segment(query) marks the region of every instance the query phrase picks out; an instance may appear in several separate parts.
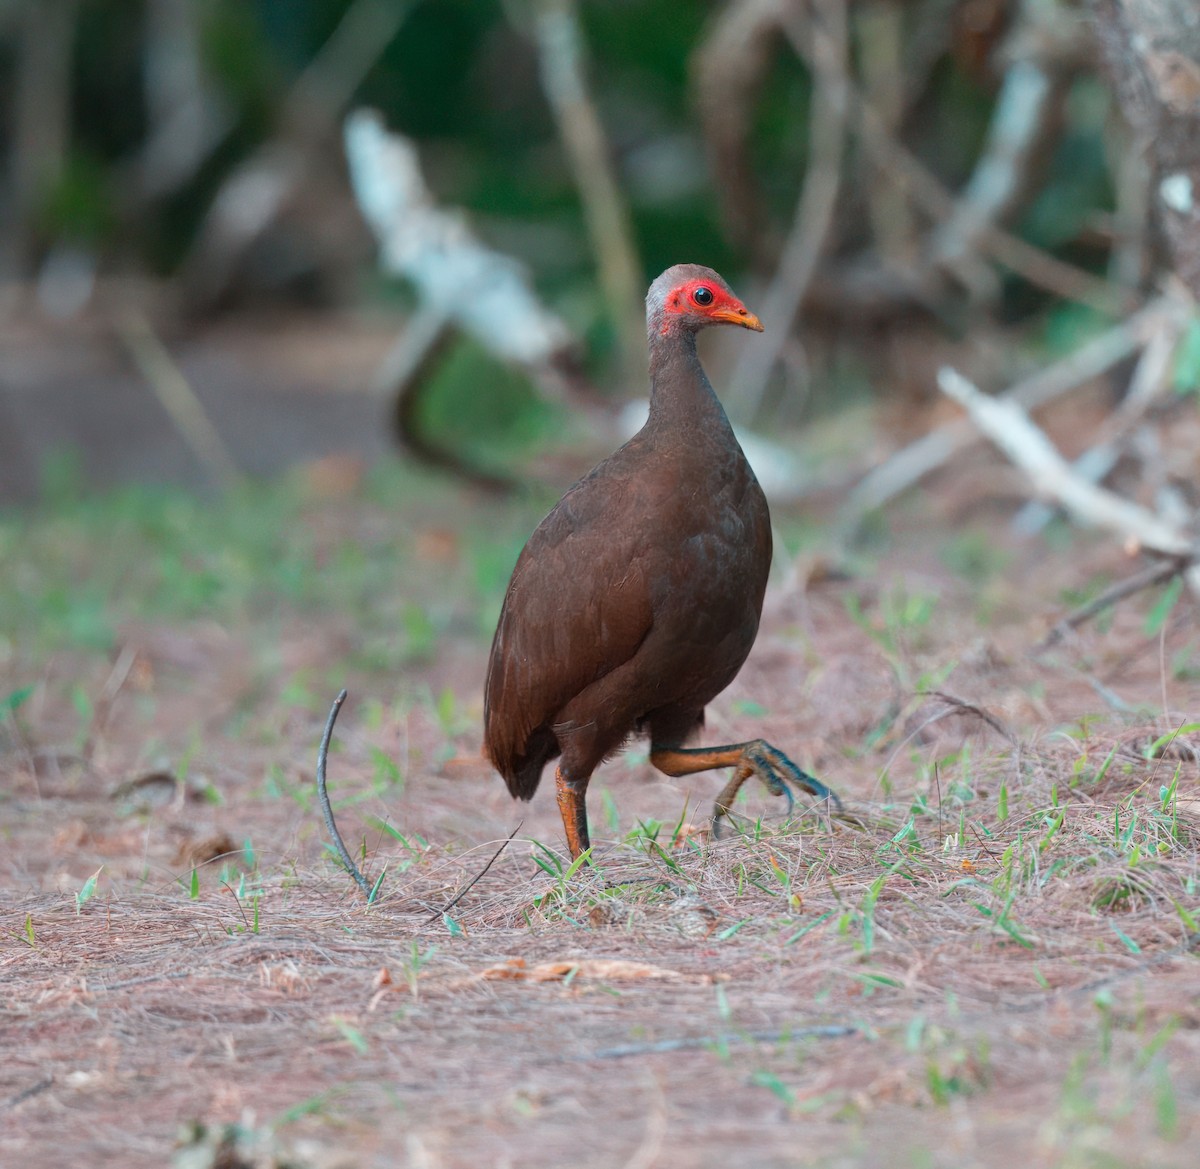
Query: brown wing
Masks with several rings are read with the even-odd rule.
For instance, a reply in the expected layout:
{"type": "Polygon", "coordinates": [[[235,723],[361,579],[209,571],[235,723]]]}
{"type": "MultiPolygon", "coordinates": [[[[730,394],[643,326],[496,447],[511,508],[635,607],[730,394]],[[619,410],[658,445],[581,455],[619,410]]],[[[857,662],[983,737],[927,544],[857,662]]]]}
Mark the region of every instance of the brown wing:
{"type": "Polygon", "coordinates": [[[484,747],[514,796],[531,798],[546,762],[560,753],[552,728],[561,709],[589,685],[632,658],[653,623],[650,590],[643,568],[643,524],[631,522],[630,509],[638,506],[628,486],[633,479],[620,469],[632,453],[627,446],[574,486],[538,526],[520,555],[507,591],[491,651],[484,699],[484,747]]]}

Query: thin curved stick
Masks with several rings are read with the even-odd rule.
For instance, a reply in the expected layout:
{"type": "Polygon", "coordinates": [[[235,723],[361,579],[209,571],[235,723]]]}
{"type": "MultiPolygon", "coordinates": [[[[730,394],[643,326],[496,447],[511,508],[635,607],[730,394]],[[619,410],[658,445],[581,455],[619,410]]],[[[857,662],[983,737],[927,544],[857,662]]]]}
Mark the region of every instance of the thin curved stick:
{"type": "Polygon", "coordinates": [[[347,850],[336,824],[327,790],[326,777],[327,756],[334,726],[348,692],[343,688],[333,702],[319,747],[316,774],[318,797],[328,830],[340,859],[365,895],[369,903],[373,903],[379,889],[371,885],[359,869],[347,850]]]}
{"type": "Polygon", "coordinates": [[[425,924],[430,924],[449,913],[450,909],[457,905],[469,891],[489,870],[523,825],[523,819],[502,843],[479,873],[449,902],[430,916],[425,924]]]}

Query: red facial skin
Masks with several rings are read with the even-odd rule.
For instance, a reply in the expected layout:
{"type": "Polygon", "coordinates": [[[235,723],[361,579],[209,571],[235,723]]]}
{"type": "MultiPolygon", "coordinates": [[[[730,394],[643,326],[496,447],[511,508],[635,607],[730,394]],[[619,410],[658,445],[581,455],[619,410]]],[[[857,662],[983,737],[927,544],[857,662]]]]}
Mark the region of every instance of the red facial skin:
{"type": "Polygon", "coordinates": [[[697,278],[688,281],[674,288],[667,297],[663,308],[664,320],[662,331],[664,335],[669,332],[673,324],[672,317],[685,321],[694,327],[706,324],[732,324],[756,331],[763,331],[763,326],[757,317],[748,311],[738,298],[713,281],[697,278]],[[712,298],[706,305],[696,299],[697,290],[708,290],[712,298]]]}

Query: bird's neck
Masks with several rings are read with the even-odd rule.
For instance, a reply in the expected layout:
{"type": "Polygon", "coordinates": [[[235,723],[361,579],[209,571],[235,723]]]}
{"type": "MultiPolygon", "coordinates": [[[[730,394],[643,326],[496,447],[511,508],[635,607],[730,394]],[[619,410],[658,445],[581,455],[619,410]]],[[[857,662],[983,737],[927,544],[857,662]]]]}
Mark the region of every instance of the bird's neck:
{"type": "Polygon", "coordinates": [[[649,368],[651,387],[648,427],[667,427],[676,432],[685,432],[694,428],[729,427],[726,415],[702,367],[697,351],[695,332],[682,331],[651,335],[649,368]]]}

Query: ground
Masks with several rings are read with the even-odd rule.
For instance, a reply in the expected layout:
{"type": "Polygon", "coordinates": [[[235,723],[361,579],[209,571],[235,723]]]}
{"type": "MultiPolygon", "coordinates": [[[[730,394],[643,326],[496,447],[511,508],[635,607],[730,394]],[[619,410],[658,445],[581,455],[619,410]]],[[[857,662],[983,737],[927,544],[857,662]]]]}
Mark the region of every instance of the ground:
{"type": "Polygon", "coordinates": [[[0,757],[3,1043],[0,1071],[0,1163],[219,1166],[830,1166],[1191,1165],[1200,1128],[1196,740],[1200,669],[1191,604],[1160,588],[1128,599],[1055,645],[1038,647],[1055,620],[1138,563],[1108,541],[1055,524],[1033,541],[1008,534],[1009,509],[972,493],[977,464],[894,509],[868,545],[846,558],[821,533],[832,501],[776,511],[780,547],[759,641],[740,678],[708,711],[711,741],[766,736],[841,793],[850,815],[840,820],[798,801],[794,820],[762,789],[745,791],[733,830],[714,842],[705,827],[721,775],[671,780],[652,771],[639,744],[604,767],[590,791],[595,864],[570,874],[552,789],[518,806],[479,754],[483,667],[506,573],[547,499],[492,499],[384,462],[368,473],[311,464],[275,484],[198,497],[174,490],[91,493],[67,482],[48,505],[0,519],[0,757]],[[380,893],[370,906],[331,854],[314,792],[315,751],[333,694],[348,686],[328,771],[341,831],[380,893]],[[468,887],[514,828],[517,834],[478,882],[468,887]]]}

